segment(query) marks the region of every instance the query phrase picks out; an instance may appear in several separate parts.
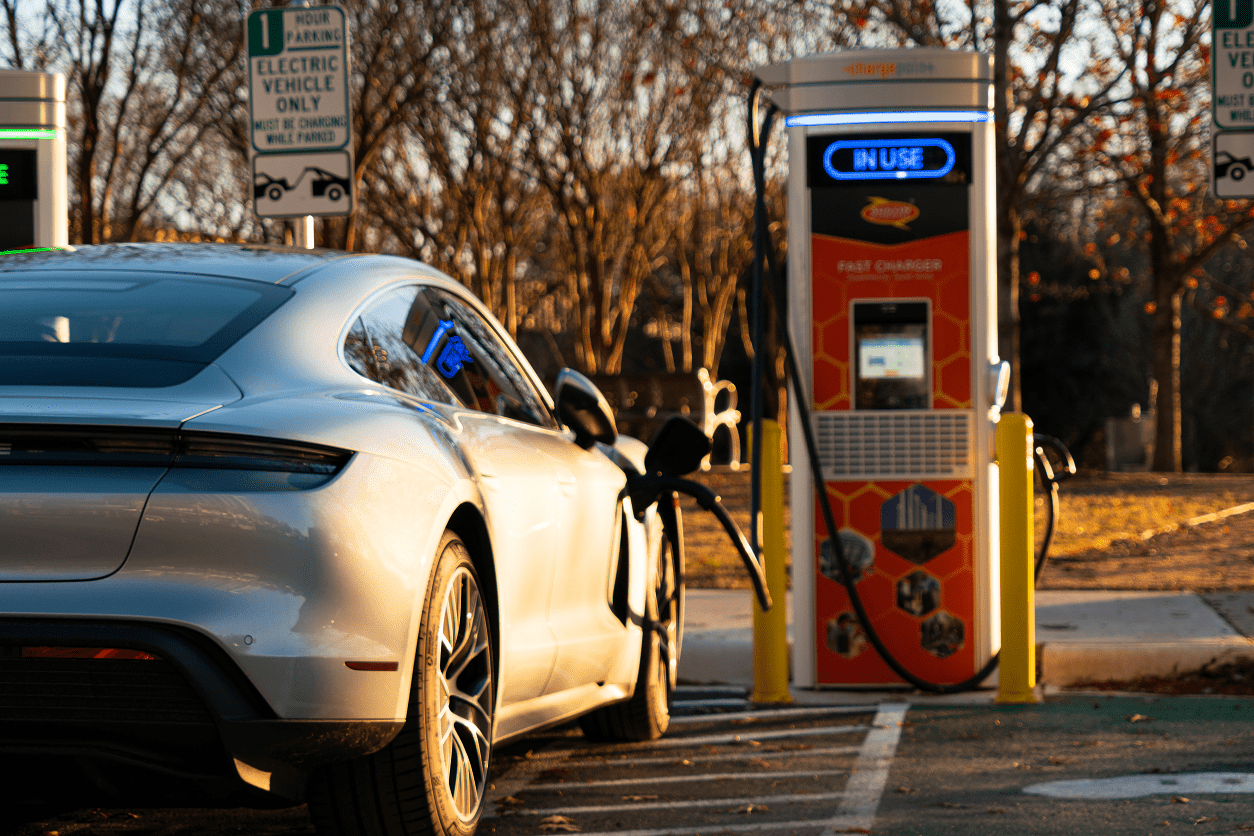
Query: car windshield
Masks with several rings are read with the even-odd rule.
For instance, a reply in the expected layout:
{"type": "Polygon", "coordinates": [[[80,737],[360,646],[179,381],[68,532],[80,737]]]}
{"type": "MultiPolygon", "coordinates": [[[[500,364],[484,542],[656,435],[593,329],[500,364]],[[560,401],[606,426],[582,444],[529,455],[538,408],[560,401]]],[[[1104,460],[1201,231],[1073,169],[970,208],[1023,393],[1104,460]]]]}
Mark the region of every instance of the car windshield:
{"type": "Polygon", "coordinates": [[[7,273],[0,276],[0,385],[44,385],[167,386],[189,379],[291,296],[291,290],[257,282],[166,274],[98,273],[88,275],[42,273],[7,273]]]}

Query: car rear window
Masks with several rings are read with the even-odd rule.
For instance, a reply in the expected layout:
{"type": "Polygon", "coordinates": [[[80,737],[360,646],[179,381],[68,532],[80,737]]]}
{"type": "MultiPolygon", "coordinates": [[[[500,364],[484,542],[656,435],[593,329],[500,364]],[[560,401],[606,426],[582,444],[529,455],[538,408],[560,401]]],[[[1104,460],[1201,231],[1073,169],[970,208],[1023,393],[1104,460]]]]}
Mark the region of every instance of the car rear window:
{"type": "Polygon", "coordinates": [[[292,295],[291,289],[247,281],[167,274],[95,273],[88,276],[42,272],[0,275],[0,385],[93,386],[155,387],[174,385],[194,376],[292,295]]]}

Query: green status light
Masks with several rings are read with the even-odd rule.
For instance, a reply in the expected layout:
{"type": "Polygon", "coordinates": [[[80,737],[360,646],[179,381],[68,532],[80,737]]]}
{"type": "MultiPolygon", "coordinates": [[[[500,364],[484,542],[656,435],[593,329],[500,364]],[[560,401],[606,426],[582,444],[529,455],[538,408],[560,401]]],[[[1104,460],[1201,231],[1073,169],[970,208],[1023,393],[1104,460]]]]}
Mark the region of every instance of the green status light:
{"type": "Polygon", "coordinates": [[[0,128],[0,140],[10,139],[19,140],[54,140],[59,138],[60,130],[53,128],[0,128]]]}

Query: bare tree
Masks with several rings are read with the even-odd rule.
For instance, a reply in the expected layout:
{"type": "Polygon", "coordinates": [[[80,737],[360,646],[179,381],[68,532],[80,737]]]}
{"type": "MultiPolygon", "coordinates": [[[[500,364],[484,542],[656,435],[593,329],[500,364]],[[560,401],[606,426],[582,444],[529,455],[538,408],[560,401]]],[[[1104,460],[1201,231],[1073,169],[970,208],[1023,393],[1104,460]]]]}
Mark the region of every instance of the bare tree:
{"type": "Polygon", "coordinates": [[[1126,84],[1126,100],[1095,124],[1091,133],[1092,152],[1141,221],[1132,231],[1144,249],[1151,295],[1146,311],[1152,316],[1152,371],[1157,384],[1157,418],[1154,469],[1179,472],[1182,468],[1181,411],[1181,312],[1186,290],[1210,279],[1204,266],[1230,243],[1245,244],[1237,236],[1254,222],[1254,206],[1244,201],[1216,201],[1207,194],[1209,154],[1209,4],[1195,0],[1146,0],[1130,5],[1109,2],[1104,11],[1113,62],[1117,62],[1126,84]]]}
{"type": "Polygon", "coordinates": [[[5,37],[0,43],[0,61],[13,68],[35,71],[45,71],[54,62],[56,37],[50,18],[44,12],[42,3],[23,2],[19,0],[0,0],[0,11],[3,15],[5,27],[5,37]]]}
{"type": "Polygon", "coordinates": [[[240,55],[239,6],[232,2],[170,0],[157,4],[79,0],[75,3],[52,4],[47,11],[65,51],[63,61],[73,94],[70,109],[71,240],[81,243],[136,239],[164,193],[208,132],[210,95],[240,55]]]}
{"type": "Polygon", "coordinates": [[[1038,196],[1035,185],[1069,149],[1088,120],[1110,105],[1121,73],[1083,33],[1096,25],[1097,12],[1087,0],[1049,0],[1040,3],[1023,0],[969,0],[967,5],[898,0],[856,0],[841,22],[864,43],[879,45],[900,44],[984,50],[994,58],[994,113],[997,149],[997,229],[999,354],[1012,364],[1012,409],[1021,409],[1019,358],[1020,243],[1024,228],[1024,216],[1038,196]]]}

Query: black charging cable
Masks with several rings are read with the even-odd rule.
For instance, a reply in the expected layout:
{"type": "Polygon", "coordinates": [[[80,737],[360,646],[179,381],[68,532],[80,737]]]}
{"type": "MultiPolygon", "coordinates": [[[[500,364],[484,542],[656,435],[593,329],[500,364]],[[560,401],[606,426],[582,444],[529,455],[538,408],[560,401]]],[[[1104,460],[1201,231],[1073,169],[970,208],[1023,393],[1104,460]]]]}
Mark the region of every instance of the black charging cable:
{"type": "MultiPolygon", "coordinates": [[[[897,676],[921,691],[944,694],[964,692],[977,688],[998,666],[1000,650],[973,676],[953,684],[931,682],[912,673],[889,651],[871,622],[851,574],[827,492],[819,488],[825,483],[810,414],[808,395],[804,391],[793,342],[783,305],[783,284],[775,250],[770,242],[765,191],[766,142],[778,108],[772,103],[762,117],[758,115],[761,81],[755,78],[750,92],[749,121],[750,150],[755,188],[753,287],[754,337],[760,340],[763,299],[764,272],[769,277],[775,298],[778,327],[784,338],[788,377],[790,381],[822,515],[839,571],[839,581],[845,589],[864,632],[877,653],[897,676]]],[[[762,507],[759,487],[761,426],[762,346],[755,341],[751,404],[754,431],[751,458],[752,483],[751,504],[752,546],[758,550],[757,522],[762,507]]],[[[1051,483],[1051,513],[1043,548],[1035,558],[1035,575],[1039,576],[1052,535],[1057,514],[1057,480],[1051,483]]],[[[1072,473],[1075,464],[1059,441],[1051,438],[1061,448],[1072,473]]],[[[1038,448],[1037,460],[1046,457],[1038,448]]]]}

